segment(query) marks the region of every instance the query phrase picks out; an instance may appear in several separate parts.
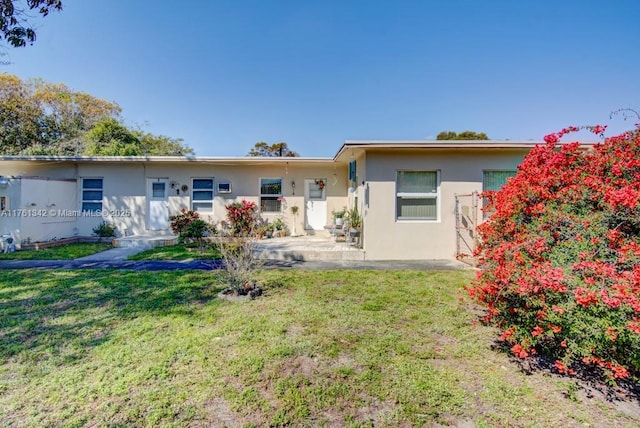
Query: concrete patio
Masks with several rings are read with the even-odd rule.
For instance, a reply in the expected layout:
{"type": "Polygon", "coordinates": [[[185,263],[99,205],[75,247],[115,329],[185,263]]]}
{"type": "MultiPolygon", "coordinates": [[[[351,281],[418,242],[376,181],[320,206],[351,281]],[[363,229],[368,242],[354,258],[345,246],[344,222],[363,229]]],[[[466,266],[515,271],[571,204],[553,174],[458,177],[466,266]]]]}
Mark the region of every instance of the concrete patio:
{"type": "Polygon", "coordinates": [[[293,237],[289,236],[280,238],[265,239],[257,242],[257,249],[262,253],[263,257],[270,260],[299,261],[337,261],[341,260],[350,261],[361,261],[365,260],[365,252],[361,249],[342,241],[336,242],[333,237],[320,235],[305,235],[293,237]]]}
{"type": "MultiPolygon", "coordinates": [[[[267,259],[285,261],[311,261],[334,260],[362,261],[365,259],[363,250],[343,241],[336,242],[335,238],[328,234],[292,236],[278,238],[264,239],[256,241],[256,249],[267,259]]],[[[177,236],[173,235],[148,233],[143,235],[135,235],[114,239],[114,247],[124,249],[136,249],[140,251],[150,248],[177,244],[178,240],[177,236]]],[[[106,255],[100,256],[103,260],[106,255]]],[[[123,255],[128,252],[122,251],[123,255]]]]}
{"type": "Polygon", "coordinates": [[[117,238],[113,240],[113,247],[128,248],[136,247],[146,249],[161,246],[165,246],[176,245],[178,242],[178,235],[168,234],[164,232],[149,232],[144,234],[132,235],[117,238]]]}

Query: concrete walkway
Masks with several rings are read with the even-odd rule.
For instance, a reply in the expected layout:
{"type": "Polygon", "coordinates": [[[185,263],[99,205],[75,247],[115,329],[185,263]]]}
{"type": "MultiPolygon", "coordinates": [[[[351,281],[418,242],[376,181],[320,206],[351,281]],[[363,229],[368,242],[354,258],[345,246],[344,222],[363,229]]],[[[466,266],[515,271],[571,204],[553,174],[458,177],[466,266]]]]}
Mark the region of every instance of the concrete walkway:
{"type": "Polygon", "coordinates": [[[461,270],[474,269],[470,266],[456,260],[431,260],[409,261],[368,261],[346,260],[321,260],[299,261],[285,261],[271,260],[266,263],[264,267],[268,269],[290,269],[313,270],[338,270],[342,269],[363,270],[420,270],[424,271],[437,270],[461,270]]]}
{"type": "Polygon", "coordinates": [[[117,247],[73,260],[0,260],[0,269],[112,269],[135,270],[205,270],[217,269],[221,267],[221,262],[216,260],[168,261],[131,261],[126,259],[130,256],[146,250],[148,247],[139,246],[135,247],[117,247]]]}
{"type": "Polygon", "coordinates": [[[206,261],[202,260],[186,261],[128,261],[124,260],[106,261],[84,261],[78,260],[0,260],[0,269],[97,269],[144,270],[154,271],[161,270],[209,270],[221,268],[221,261],[206,261]]]}
{"type": "Polygon", "coordinates": [[[118,247],[107,250],[100,252],[87,256],[76,259],[74,261],[83,262],[97,262],[126,261],[128,257],[149,249],[146,247],[137,246],[139,247],[118,247]]]}
{"type": "MultiPolygon", "coordinates": [[[[450,270],[471,269],[470,265],[454,260],[388,261],[363,261],[364,252],[343,243],[335,243],[330,237],[309,237],[290,237],[261,241],[258,248],[267,259],[262,267],[269,269],[333,270],[339,269],[376,270],[450,270]]],[[[133,270],[206,270],[221,269],[222,263],[218,260],[164,261],[129,261],[128,257],[147,249],[147,246],[131,246],[127,247],[118,247],[74,260],[0,260],[0,269],[110,269],[133,270]]]]}
{"type": "MultiPolygon", "coordinates": [[[[111,269],[144,271],[173,270],[212,270],[222,268],[222,263],[218,260],[166,261],[89,260],[0,260],[0,269],[111,269]]],[[[330,270],[345,269],[368,270],[452,270],[471,269],[469,265],[453,260],[399,261],[363,261],[341,260],[309,261],[293,261],[267,260],[262,268],[271,269],[330,270]]]]}

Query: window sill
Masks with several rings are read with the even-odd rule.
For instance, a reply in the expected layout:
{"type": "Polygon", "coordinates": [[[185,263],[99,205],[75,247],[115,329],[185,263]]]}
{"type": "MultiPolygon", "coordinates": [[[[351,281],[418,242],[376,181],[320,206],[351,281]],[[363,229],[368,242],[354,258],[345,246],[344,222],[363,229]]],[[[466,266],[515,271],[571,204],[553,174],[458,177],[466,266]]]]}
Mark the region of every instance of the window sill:
{"type": "Polygon", "coordinates": [[[434,224],[441,223],[441,220],[437,219],[433,220],[427,219],[396,219],[395,221],[396,223],[405,224],[426,223],[434,224]]]}

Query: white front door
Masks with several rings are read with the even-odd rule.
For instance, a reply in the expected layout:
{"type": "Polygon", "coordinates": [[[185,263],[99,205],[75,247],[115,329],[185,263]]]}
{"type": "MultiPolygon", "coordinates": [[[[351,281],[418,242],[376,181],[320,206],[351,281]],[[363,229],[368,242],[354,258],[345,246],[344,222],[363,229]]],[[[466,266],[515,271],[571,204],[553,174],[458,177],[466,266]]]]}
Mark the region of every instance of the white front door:
{"type": "Polygon", "coordinates": [[[147,230],[167,230],[169,226],[168,197],[168,184],[169,180],[166,178],[147,178],[147,230]]]}
{"type": "Polygon", "coordinates": [[[323,230],[327,222],[326,182],[328,181],[324,178],[319,179],[305,179],[305,228],[313,230],[323,230]]]}

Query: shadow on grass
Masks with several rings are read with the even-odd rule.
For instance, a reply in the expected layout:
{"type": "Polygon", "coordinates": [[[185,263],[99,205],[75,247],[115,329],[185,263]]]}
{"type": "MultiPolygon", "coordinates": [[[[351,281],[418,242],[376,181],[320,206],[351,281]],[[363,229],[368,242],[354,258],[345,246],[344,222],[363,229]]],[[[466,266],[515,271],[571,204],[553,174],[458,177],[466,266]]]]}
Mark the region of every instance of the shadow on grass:
{"type": "Polygon", "coordinates": [[[514,364],[518,366],[523,373],[530,375],[536,372],[545,373],[546,375],[560,379],[570,379],[576,382],[575,387],[580,390],[584,391],[584,395],[588,398],[592,398],[597,395],[610,402],[620,402],[633,401],[640,404],[640,385],[635,378],[614,382],[606,377],[601,370],[590,365],[579,363],[572,366],[576,373],[572,376],[560,374],[555,367],[555,359],[549,357],[541,354],[537,354],[524,360],[513,356],[510,350],[511,345],[505,342],[495,341],[491,347],[493,350],[505,353],[514,364]]]}
{"type": "Polygon", "coordinates": [[[60,358],[70,362],[82,356],[87,350],[108,340],[113,329],[122,323],[146,315],[166,316],[183,315],[197,317],[197,307],[215,298],[216,294],[223,288],[217,273],[196,271],[144,272],[104,270],[90,271],[53,271],[26,270],[22,271],[4,271],[0,283],[0,306],[3,315],[0,319],[0,357],[4,360],[16,356],[21,359],[33,359],[60,358]]]}

